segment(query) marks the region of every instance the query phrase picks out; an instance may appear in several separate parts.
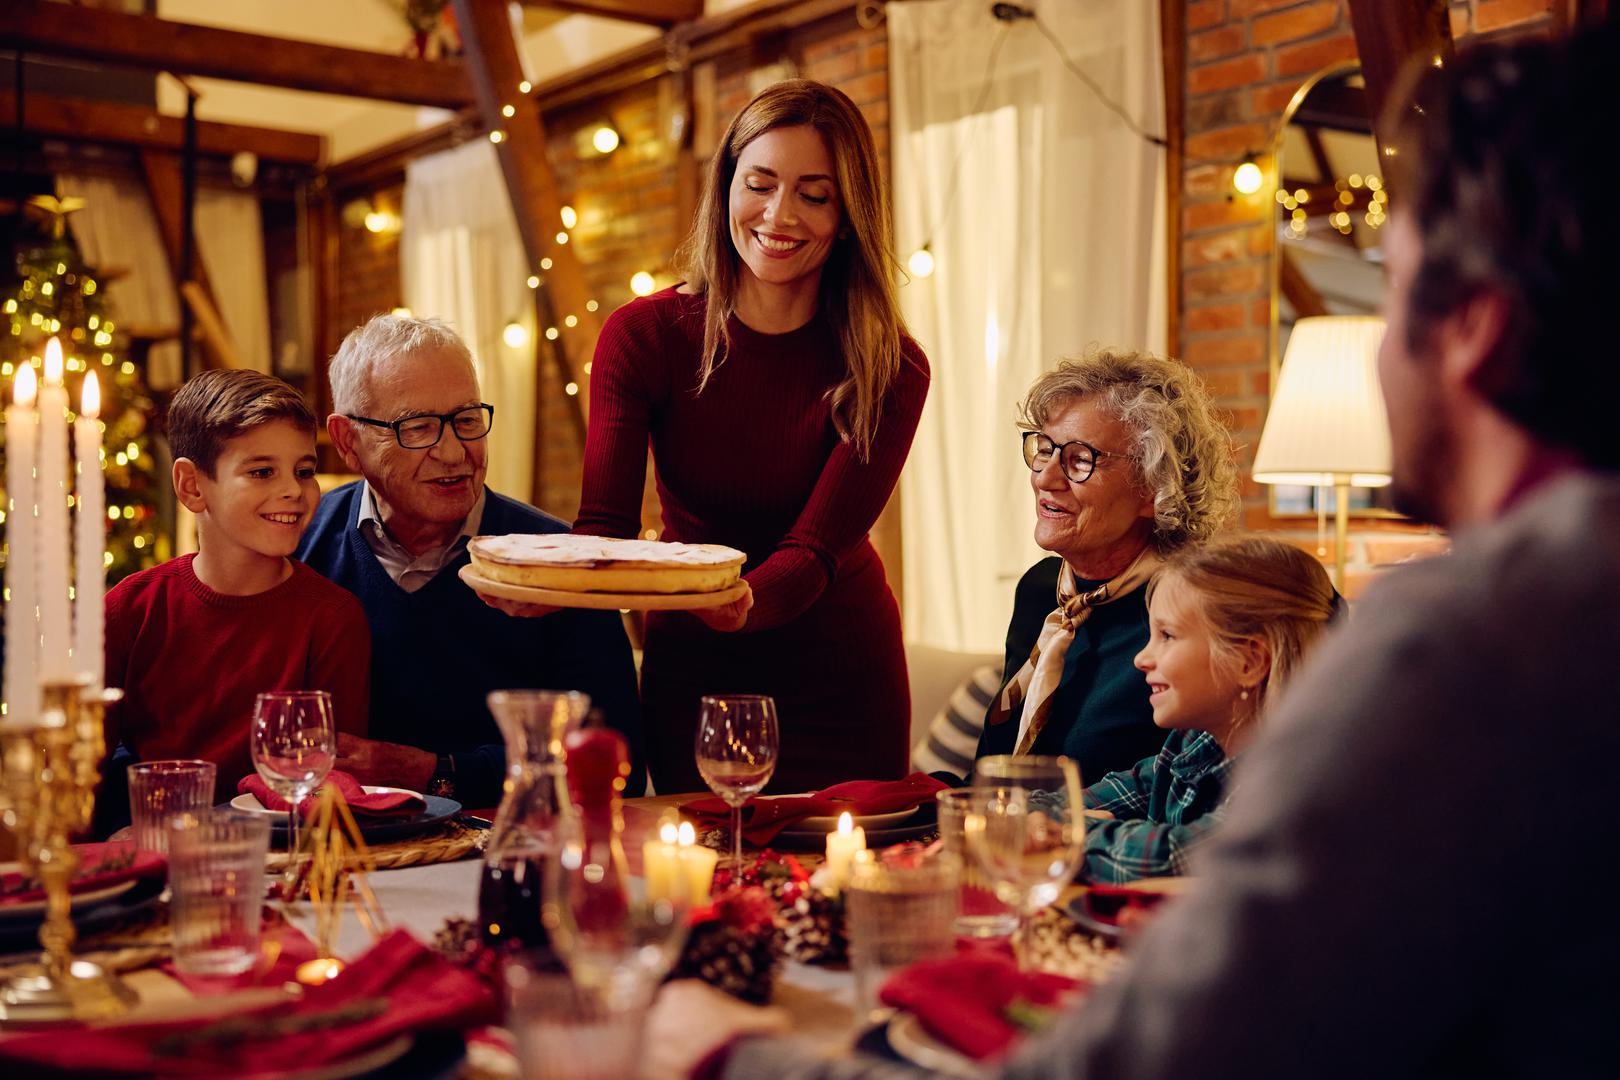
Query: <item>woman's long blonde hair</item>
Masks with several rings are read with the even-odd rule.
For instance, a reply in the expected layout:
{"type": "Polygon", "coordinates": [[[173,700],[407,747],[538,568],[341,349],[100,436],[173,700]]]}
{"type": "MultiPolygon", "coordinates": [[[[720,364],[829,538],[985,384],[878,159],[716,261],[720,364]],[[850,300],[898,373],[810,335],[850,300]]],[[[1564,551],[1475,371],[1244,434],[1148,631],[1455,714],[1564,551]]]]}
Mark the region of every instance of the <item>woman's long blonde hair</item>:
{"type": "Polygon", "coordinates": [[[866,459],[879,422],[884,396],[900,369],[905,328],[897,301],[890,207],[871,129],[855,104],[839,90],[811,80],[788,80],[764,89],[732,120],[709,166],[694,226],[676,257],[679,268],[691,290],[708,296],[697,391],[701,393],[730,346],[726,323],[734,312],[741,273],[740,259],[730,235],[729,194],[741,152],[754,138],[779,127],[810,126],[822,135],[832,157],[845,224],[822,270],[818,300],[840,343],[849,373],[829,393],[833,423],[842,438],[866,459]]]}

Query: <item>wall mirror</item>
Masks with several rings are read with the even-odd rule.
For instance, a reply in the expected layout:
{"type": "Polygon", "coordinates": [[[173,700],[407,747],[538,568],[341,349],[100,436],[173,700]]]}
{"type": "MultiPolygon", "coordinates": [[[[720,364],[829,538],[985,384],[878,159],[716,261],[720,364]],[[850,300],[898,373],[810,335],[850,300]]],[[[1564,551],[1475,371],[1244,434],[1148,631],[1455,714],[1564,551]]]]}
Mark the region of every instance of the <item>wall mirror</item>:
{"type": "MultiPolygon", "coordinates": [[[[1383,183],[1365,86],[1359,65],[1352,62],[1332,66],[1317,73],[1301,87],[1282,116],[1272,150],[1277,183],[1274,195],[1275,256],[1272,263],[1270,364],[1274,388],[1295,320],[1316,315],[1377,315],[1384,282],[1382,241],[1390,202],[1383,183]]],[[[1335,497],[1332,487],[1281,485],[1270,487],[1273,516],[1331,513],[1335,497]]],[[[1351,487],[1349,513],[1364,516],[1392,516],[1388,488],[1351,487]]]]}

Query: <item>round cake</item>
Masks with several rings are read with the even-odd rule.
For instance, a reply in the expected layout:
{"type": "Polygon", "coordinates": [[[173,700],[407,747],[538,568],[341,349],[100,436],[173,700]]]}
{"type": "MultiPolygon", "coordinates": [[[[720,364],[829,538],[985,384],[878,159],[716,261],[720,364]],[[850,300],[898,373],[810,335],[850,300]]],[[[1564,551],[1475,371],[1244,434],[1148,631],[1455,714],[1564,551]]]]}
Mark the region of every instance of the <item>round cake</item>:
{"type": "Polygon", "coordinates": [[[473,537],[468,546],[474,572],[487,579],[508,584],[566,592],[641,594],[706,593],[724,589],[738,581],[745,555],[742,551],[719,545],[620,539],[563,533],[559,534],[518,534],[473,537]]]}

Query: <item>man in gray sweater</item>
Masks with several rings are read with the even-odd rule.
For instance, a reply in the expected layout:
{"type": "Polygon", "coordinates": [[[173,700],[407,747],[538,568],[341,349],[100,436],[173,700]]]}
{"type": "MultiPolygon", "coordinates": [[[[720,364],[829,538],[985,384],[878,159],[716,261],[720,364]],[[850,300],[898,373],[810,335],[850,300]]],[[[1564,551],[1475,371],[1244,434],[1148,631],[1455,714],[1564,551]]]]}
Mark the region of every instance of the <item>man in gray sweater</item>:
{"type": "MultiPolygon", "coordinates": [[[[1614,1075],[1620,1061],[1609,1026],[1620,1013],[1620,924],[1608,884],[1620,729],[1620,444],[1613,413],[1620,394],[1612,321],[1620,284],[1620,216],[1613,199],[1612,140],[1593,127],[1620,114],[1620,35],[1612,25],[1569,41],[1483,46],[1408,82],[1390,119],[1393,213],[1386,231],[1388,328],[1378,363],[1392,430],[1398,503],[1411,514],[1454,530],[1454,554],[1389,574],[1289,687],[1240,767],[1225,828],[1195,865],[1195,885],[1152,923],[1131,951],[1131,966],[1000,1067],[1004,1078],[1443,1075],[1614,1075]]],[[[654,1016],[654,1059],[678,1072],[757,1022],[755,1015],[702,1017],[708,1000],[680,985],[654,1016]]],[[[908,1067],[865,1059],[815,1060],[778,1039],[735,1038],[723,1063],[729,1078],[910,1077],[908,1067]]]]}

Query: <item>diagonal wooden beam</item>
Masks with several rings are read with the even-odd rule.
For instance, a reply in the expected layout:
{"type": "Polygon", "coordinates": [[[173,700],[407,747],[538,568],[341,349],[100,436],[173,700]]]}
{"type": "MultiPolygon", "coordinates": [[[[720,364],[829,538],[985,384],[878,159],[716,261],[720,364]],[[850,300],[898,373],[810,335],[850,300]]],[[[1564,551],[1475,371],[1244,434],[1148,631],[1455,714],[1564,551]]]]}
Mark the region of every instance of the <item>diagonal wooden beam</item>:
{"type": "Polygon", "coordinates": [[[1281,294],[1294,309],[1296,319],[1329,314],[1321,296],[1309,282],[1286,247],[1279,245],[1279,268],[1278,281],[1281,294]]]}
{"type": "MultiPolygon", "coordinates": [[[[133,145],[144,149],[178,151],[183,147],[184,121],[147,108],[85,99],[65,98],[28,93],[25,104],[25,129],[29,134],[69,140],[133,145]]],[[[324,155],[325,136],[309,133],[224,123],[198,122],[197,147],[200,154],[229,155],[246,150],[266,160],[311,166],[319,165],[324,155]]],[[[0,90],[0,116],[15,116],[15,94],[0,90]]]]}
{"type": "Polygon", "coordinates": [[[587,14],[667,28],[677,23],[696,19],[703,15],[703,0],[521,0],[524,6],[548,8],[567,12],[587,14]]]}
{"type": "Polygon", "coordinates": [[[446,108],[461,108],[473,100],[464,64],[455,60],[431,62],[363,51],[41,0],[7,0],[4,17],[0,19],[0,48],[309,91],[446,108]]]}
{"type": "MultiPolygon", "coordinates": [[[[592,355],[601,323],[598,314],[586,309],[590,294],[574,245],[556,241],[561,228],[561,203],[546,150],[545,126],[535,96],[520,91],[523,74],[505,4],[486,0],[455,0],[455,10],[480,113],[489,132],[501,135],[496,147],[531,272],[544,278],[539,293],[542,335],[549,325],[560,331],[558,357],[567,381],[576,384],[580,418],[587,414],[588,381],[582,371],[592,355]],[[551,260],[551,267],[542,270],[542,258],[551,260]],[[576,321],[572,328],[565,324],[570,316],[576,321]]],[[[583,420],[578,434],[583,442],[583,420]]]]}
{"type": "Polygon", "coordinates": [[[1453,51],[1447,0],[1349,0],[1349,12],[1366,87],[1368,116],[1373,119],[1380,146],[1387,146],[1388,142],[1376,128],[1398,76],[1408,62],[1420,57],[1426,62],[1450,63],[1453,51]]]}
{"type": "Polygon", "coordinates": [[[180,156],[147,148],[138,154],[167,261],[181,300],[198,318],[205,361],[209,367],[227,367],[240,366],[229,338],[217,316],[217,306],[203,260],[194,256],[190,280],[184,280],[182,248],[184,244],[184,181],[180,156]]]}

